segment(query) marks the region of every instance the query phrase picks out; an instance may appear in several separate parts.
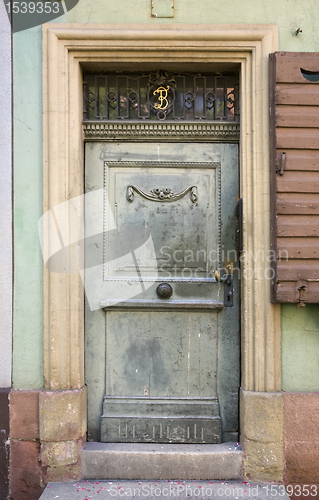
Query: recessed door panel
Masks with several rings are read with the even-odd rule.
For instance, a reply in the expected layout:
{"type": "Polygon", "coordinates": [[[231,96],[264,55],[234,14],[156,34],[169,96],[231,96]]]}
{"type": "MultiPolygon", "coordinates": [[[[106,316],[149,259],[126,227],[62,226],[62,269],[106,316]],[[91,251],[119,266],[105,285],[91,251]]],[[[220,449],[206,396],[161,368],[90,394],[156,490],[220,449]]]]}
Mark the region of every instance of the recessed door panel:
{"type": "Polygon", "coordinates": [[[217,340],[217,314],[210,315],[199,312],[176,311],[170,313],[145,311],[141,312],[109,311],[108,316],[108,331],[113,332],[121,332],[121,335],[110,335],[106,357],[106,390],[107,394],[114,396],[126,396],[130,394],[134,396],[171,397],[217,397],[217,368],[216,364],[217,340]]]}
{"type": "Polygon", "coordinates": [[[132,272],[135,277],[135,266],[120,259],[113,259],[109,257],[115,249],[116,255],[121,255],[122,251],[123,238],[135,228],[135,238],[140,237],[141,242],[151,236],[155,250],[155,259],[148,262],[143,253],[138,259],[139,268],[144,271],[144,278],[154,279],[154,270],[159,277],[183,278],[192,276],[192,269],[198,278],[208,278],[210,271],[208,259],[214,260],[217,268],[219,255],[220,199],[220,162],[193,163],[189,162],[163,162],[151,160],[147,162],[104,162],[104,184],[106,194],[114,214],[118,233],[115,241],[109,240],[106,246],[105,265],[105,279],[127,278],[132,272]]]}

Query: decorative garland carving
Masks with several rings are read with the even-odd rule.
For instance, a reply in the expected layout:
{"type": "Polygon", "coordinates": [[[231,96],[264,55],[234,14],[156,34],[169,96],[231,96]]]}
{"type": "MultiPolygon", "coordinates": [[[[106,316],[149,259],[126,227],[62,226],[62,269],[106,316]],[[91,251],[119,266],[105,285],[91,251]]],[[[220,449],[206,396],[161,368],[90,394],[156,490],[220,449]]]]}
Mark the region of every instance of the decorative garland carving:
{"type": "Polygon", "coordinates": [[[180,199],[185,196],[189,192],[191,192],[190,196],[192,203],[196,203],[198,198],[197,193],[197,186],[189,186],[180,192],[175,194],[172,189],[166,188],[154,188],[149,192],[145,191],[141,188],[135,185],[129,185],[127,188],[127,200],[131,203],[134,199],[134,191],[141,195],[143,197],[149,200],[159,202],[169,202],[176,201],[180,199]]]}

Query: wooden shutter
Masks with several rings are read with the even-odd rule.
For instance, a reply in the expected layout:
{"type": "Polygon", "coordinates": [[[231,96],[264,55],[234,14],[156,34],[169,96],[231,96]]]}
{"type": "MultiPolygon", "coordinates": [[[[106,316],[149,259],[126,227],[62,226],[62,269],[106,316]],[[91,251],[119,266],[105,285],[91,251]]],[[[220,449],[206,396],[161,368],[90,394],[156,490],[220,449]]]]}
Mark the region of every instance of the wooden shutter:
{"type": "Polygon", "coordinates": [[[319,53],[300,53],[278,52],[270,55],[270,141],[271,183],[271,248],[276,257],[273,262],[272,302],[311,303],[319,303],[319,53]]]}

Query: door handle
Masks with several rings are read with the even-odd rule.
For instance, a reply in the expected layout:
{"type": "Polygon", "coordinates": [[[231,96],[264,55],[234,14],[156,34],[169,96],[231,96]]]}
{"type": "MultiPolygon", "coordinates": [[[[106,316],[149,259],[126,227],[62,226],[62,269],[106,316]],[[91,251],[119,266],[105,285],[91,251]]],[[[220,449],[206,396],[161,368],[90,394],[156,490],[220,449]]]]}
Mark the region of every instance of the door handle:
{"type": "Polygon", "coordinates": [[[173,290],[171,286],[167,283],[161,283],[161,284],[157,286],[156,291],[157,294],[160,299],[167,299],[171,297],[173,293],[173,290]]]}

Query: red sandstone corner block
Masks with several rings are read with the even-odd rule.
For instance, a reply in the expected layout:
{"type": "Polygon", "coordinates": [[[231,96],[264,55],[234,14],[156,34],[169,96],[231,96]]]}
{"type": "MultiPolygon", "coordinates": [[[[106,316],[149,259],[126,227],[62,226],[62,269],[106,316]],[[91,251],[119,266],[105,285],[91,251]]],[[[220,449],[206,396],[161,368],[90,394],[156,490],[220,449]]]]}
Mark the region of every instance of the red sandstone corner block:
{"type": "Polygon", "coordinates": [[[285,471],[284,475],[285,483],[290,484],[294,483],[303,485],[304,484],[315,484],[319,483],[319,443],[297,443],[285,443],[285,471]]]}
{"type": "Polygon", "coordinates": [[[319,442],[319,394],[315,393],[295,392],[284,392],[284,428],[285,442],[291,443],[300,442],[307,442],[312,443],[315,441],[319,442]]]}
{"type": "Polygon", "coordinates": [[[10,394],[10,436],[14,439],[25,439],[30,440],[39,438],[39,391],[37,390],[30,391],[24,390],[12,390],[10,394]]]}
{"type": "Polygon", "coordinates": [[[19,441],[11,440],[10,459],[10,486],[11,498],[14,500],[38,500],[43,492],[41,471],[39,458],[40,448],[39,443],[34,441],[19,441]]]}
{"type": "Polygon", "coordinates": [[[10,388],[0,388],[0,498],[3,499],[8,498],[9,478],[8,470],[9,464],[9,448],[10,450],[9,441],[9,400],[10,388]]]}
{"type": "Polygon", "coordinates": [[[286,484],[314,484],[319,483],[319,395],[315,393],[289,392],[284,392],[284,424],[285,446],[285,471],[284,476],[286,484]]]}
{"type": "Polygon", "coordinates": [[[80,439],[86,433],[87,427],[87,390],[85,385],[84,388],[64,391],[45,391],[40,393],[39,400],[40,438],[40,442],[46,442],[69,441],[80,439]]]}
{"type": "Polygon", "coordinates": [[[77,481],[81,479],[81,464],[79,461],[78,463],[66,466],[62,466],[44,467],[42,468],[44,484],[49,484],[47,483],[52,482],[77,481]]]}

